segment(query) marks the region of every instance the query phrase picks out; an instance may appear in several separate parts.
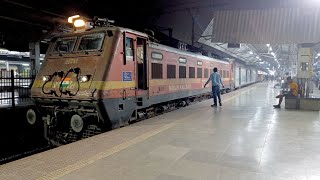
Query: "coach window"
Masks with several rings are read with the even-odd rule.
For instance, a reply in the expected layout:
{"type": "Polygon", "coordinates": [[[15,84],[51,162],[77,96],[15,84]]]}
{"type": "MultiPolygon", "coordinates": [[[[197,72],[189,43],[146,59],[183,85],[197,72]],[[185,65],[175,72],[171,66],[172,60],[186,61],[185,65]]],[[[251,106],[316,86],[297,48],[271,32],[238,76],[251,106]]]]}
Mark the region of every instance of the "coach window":
{"type": "Polygon", "coordinates": [[[168,64],[167,67],[167,79],[175,79],[176,77],[176,65],[172,65],[168,64]]]}
{"type": "Polygon", "coordinates": [[[202,78],[202,68],[197,68],[197,78],[202,78]]]}
{"type": "Polygon", "coordinates": [[[162,64],[158,63],[152,63],[152,79],[162,79],[163,77],[163,68],[162,64]]]}
{"type": "Polygon", "coordinates": [[[227,72],[227,78],[229,78],[230,77],[229,72],[228,70],[227,72]]]}
{"type": "Polygon", "coordinates": [[[219,70],[219,73],[221,77],[223,76],[222,71],[223,70],[219,70]]]}
{"type": "Polygon", "coordinates": [[[213,69],[210,69],[210,74],[214,73],[213,72],[213,69]]]}
{"type": "Polygon", "coordinates": [[[223,70],[223,78],[226,78],[226,72],[227,71],[223,70]]]}
{"type": "Polygon", "coordinates": [[[204,78],[208,78],[209,76],[209,71],[208,73],[209,70],[208,69],[204,69],[204,78]]]}
{"type": "Polygon", "coordinates": [[[189,78],[195,78],[195,67],[189,67],[189,78]]]}
{"type": "Polygon", "coordinates": [[[179,78],[186,78],[186,66],[179,66],[179,78]]]}
{"type": "Polygon", "coordinates": [[[127,56],[132,57],[133,57],[133,49],[134,51],[133,44],[133,39],[128,37],[126,37],[126,56],[129,57],[127,56]]]}

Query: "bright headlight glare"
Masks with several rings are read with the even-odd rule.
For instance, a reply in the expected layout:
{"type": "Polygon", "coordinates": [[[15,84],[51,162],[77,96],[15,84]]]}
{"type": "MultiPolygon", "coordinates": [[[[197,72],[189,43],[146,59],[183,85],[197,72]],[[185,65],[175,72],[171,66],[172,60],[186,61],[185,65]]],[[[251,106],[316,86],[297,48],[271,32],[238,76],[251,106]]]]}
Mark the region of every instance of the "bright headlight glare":
{"type": "Polygon", "coordinates": [[[49,81],[50,77],[48,76],[43,76],[42,79],[44,82],[47,81],[49,81]]]}
{"type": "Polygon", "coordinates": [[[82,19],[78,19],[74,21],[74,26],[77,27],[84,27],[86,24],[84,20],[82,19]]]}
{"type": "Polygon", "coordinates": [[[80,82],[85,82],[89,81],[89,76],[85,75],[86,76],[80,76],[79,78],[80,82]]]}
{"type": "Polygon", "coordinates": [[[73,20],[80,17],[79,15],[75,15],[68,18],[68,23],[73,23],[73,20]]]}

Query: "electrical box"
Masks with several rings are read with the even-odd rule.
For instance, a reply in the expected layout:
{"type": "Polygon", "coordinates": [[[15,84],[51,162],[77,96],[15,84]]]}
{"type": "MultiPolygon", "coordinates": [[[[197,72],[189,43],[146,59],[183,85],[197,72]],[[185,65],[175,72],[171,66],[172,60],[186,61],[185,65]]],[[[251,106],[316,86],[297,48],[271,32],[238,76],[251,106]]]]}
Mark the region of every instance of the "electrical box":
{"type": "Polygon", "coordinates": [[[298,52],[298,59],[296,67],[297,71],[297,78],[305,78],[307,79],[312,77],[313,69],[313,50],[310,48],[300,48],[298,52]]]}

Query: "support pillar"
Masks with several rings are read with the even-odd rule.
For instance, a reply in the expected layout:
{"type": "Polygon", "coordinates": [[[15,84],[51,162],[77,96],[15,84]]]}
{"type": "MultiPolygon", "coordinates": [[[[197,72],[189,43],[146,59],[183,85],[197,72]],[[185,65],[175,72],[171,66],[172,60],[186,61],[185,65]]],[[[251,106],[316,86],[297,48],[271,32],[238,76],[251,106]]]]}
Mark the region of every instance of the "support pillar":
{"type": "Polygon", "coordinates": [[[297,71],[297,79],[299,86],[300,91],[301,89],[301,96],[304,97],[309,97],[309,95],[311,91],[312,86],[311,85],[311,80],[313,72],[313,50],[312,48],[308,46],[300,45],[298,51],[297,71]]]}
{"type": "Polygon", "coordinates": [[[30,63],[31,71],[34,72],[38,72],[40,68],[40,43],[38,42],[30,42],[29,45],[30,59],[30,63]]]}

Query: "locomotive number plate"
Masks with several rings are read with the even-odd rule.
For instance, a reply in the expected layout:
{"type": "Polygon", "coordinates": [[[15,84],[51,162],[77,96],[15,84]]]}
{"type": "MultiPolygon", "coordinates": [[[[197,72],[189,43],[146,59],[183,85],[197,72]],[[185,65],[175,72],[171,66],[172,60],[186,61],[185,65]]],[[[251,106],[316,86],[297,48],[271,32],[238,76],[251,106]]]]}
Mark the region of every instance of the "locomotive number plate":
{"type": "Polygon", "coordinates": [[[70,59],[66,59],[65,64],[77,64],[78,63],[78,59],[76,58],[68,58],[70,59]]]}

